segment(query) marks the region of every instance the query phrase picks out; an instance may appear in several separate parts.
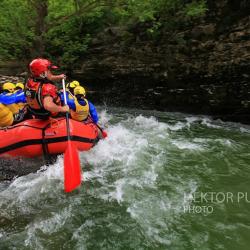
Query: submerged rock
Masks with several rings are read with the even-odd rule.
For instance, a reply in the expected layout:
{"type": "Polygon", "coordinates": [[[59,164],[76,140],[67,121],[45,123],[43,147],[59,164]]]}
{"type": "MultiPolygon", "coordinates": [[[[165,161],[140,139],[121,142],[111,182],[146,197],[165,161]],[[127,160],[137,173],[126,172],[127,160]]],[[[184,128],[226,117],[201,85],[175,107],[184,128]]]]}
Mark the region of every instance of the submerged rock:
{"type": "MultiPolygon", "coordinates": [[[[46,165],[46,162],[41,158],[30,159],[14,158],[8,159],[0,158],[0,181],[12,180],[13,178],[29,174],[30,173],[38,171],[42,166],[46,165]]],[[[50,164],[51,163],[55,162],[56,158],[57,157],[53,157],[52,156],[50,164]]]]}

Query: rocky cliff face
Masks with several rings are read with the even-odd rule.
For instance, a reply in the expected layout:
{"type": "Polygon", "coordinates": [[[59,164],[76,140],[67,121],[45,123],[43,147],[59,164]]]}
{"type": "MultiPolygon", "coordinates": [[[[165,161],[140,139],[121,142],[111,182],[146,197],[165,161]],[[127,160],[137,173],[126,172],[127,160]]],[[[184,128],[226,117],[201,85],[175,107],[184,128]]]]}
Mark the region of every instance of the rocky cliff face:
{"type": "Polygon", "coordinates": [[[250,17],[250,1],[221,0],[215,1],[210,0],[207,5],[209,9],[205,18],[180,28],[173,34],[163,30],[160,37],[156,42],[145,39],[143,29],[134,26],[133,35],[128,30],[114,27],[107,29],[94,39],[87,56],[83,60],[80,68],[74,71],[74,76],[83,80],[83,84],[87,84],[91,90],[96,90],[89,97],[95,102],[104,102],[109,104],[133,107],[175,111],[182,111],[216,115],[225,119],[246,122],[250,122],[250,17]]]}

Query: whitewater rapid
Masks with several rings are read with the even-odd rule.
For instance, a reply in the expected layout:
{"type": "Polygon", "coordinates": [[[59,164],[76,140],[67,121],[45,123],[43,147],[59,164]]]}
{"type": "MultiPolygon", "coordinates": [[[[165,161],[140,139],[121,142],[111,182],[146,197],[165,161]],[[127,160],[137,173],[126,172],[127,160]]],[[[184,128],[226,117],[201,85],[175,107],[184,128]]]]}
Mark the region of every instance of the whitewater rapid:
{"type": "MultiPolygon", "coordinates": [[[[225,180],[233,181],[233,176],[237,176],[237,182],[244,180],[246,175],[250,176],[250,172],[245,170],[250,161],[249,153],[250,131],[249,127],[232,123],[225,123],[221,121],[214,121],[208,117],[150,111],[146,111],[119,109],[104,110],[100,107],[100,123],[105,125],[108,135],[107,139],[100,141],[91,151],[80,153],[83,181],[80,189],[70,194],[63,193],[63,157],[59,156],[55,164],[48,166],[42,166],[38,172],[17,178],[11,182],[0,183],[0,249],[16,248],[21,249],[151,249],[159,248],[164,249],[189,249],[187,247],[207,249],[218,246],[222,249],[226,249],[227,244],[214,237],[208,225],[221,228],[224,234],[238,235],[237,229],[231,229],[220,216],[230,210],[225,204],[217,207],[217,215],[201,214],[187,214],[184,208],[192,204],[192,195],[199,190],[227,190],[230,186],[225,180]]],[[[246,218],[249,213],[240,215],[246,218]]],[[[243,245],[248,240],[243,238],[243,245]]]]}

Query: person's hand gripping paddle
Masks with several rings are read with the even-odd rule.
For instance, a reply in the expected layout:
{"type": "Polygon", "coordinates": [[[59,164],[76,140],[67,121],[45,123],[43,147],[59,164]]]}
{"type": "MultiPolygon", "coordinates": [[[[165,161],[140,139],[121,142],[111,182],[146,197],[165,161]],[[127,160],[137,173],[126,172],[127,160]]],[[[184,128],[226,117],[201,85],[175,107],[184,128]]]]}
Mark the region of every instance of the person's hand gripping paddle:
{"type": "MultiPolygon", "coordinates": [[[[70,130],[69,112],[67,112],[66,114],[66,118],[67,138],[67,147],[65,152],[64,153],[64,188],[65,192],[70,192],[78,187],[81,183],[81,170],[79,156],[77,148],[74,143],[74,142],[71,141],[70,130]]],[[[65,81],[66,80],[62,79],[63,88],[64,100],[65,105],[67,105],[67,101],[65,83],[65,81]]]]}

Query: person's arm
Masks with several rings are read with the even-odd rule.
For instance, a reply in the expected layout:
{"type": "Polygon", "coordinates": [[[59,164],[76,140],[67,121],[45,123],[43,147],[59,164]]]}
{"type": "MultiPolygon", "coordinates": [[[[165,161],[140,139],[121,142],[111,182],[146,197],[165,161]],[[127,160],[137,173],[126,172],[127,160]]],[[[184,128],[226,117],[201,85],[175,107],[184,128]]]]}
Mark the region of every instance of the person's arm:
{"type": "Polygon", "coordinates": [[[54,113],[55,111],[55,113],[60,112],[64,112],[64,113],[69,111],[69,107],[68,105],[64,106],[60,106],[56,105],[53,101],[53,98],[50,96],[45,96],[43,102],[44,108],[49,111],[54,113]]]}
{"type": "Polygon", "coordinates": [[[47,78],[51,81],[58,81],[64,79],[66,79],[66,75],[64,74],[57,75],[53,75],[49,70],[47,73],[47,78]]]}
{"type": "Polygon", "coordinates": [[[20,103],[26,103],[27,101],[26,102],[26,97],[24,91],[20,91],[22,92],[16,93],[16,103],[22,102],[20,103]]]}
{"type": "MultiPolygon", "coordinates": [[[[73,98],[69,98],[69,94],[66,90],[66,93],[67,103],[70,109],[74,111],[76,110],[75,99],[73,98]]],[[[60,92],[60,97],[61,101],[64,105],[65,102],[64,101],[64,96],[63,92],[60,92]]]]}
{"type": "Polygon", "coordinates": [[[16,96],[15,94],[5,95],[1,94],[0,97],[0,103],[5,104],[3,105],[8,105],[12,104],[16,102],[16,96]]]}
{"type": "Polygon", "coordinates": [[[26,98],[24,94],[24,92],[20,92],[22,93],[17,93],[5,95],[0,95],[0,103],[4,104],[5,105],[9,105],[14,103],[18,103],[23,102],[21,103],[26,103],[26,98]]]}
{"type": "Polygon", "coordinates": [[[97,123],[99,119],[98,116],[95,106],[89,101],[88,100],[89,108],[89,112],[92,119],[94,123],[97,123]]]}

